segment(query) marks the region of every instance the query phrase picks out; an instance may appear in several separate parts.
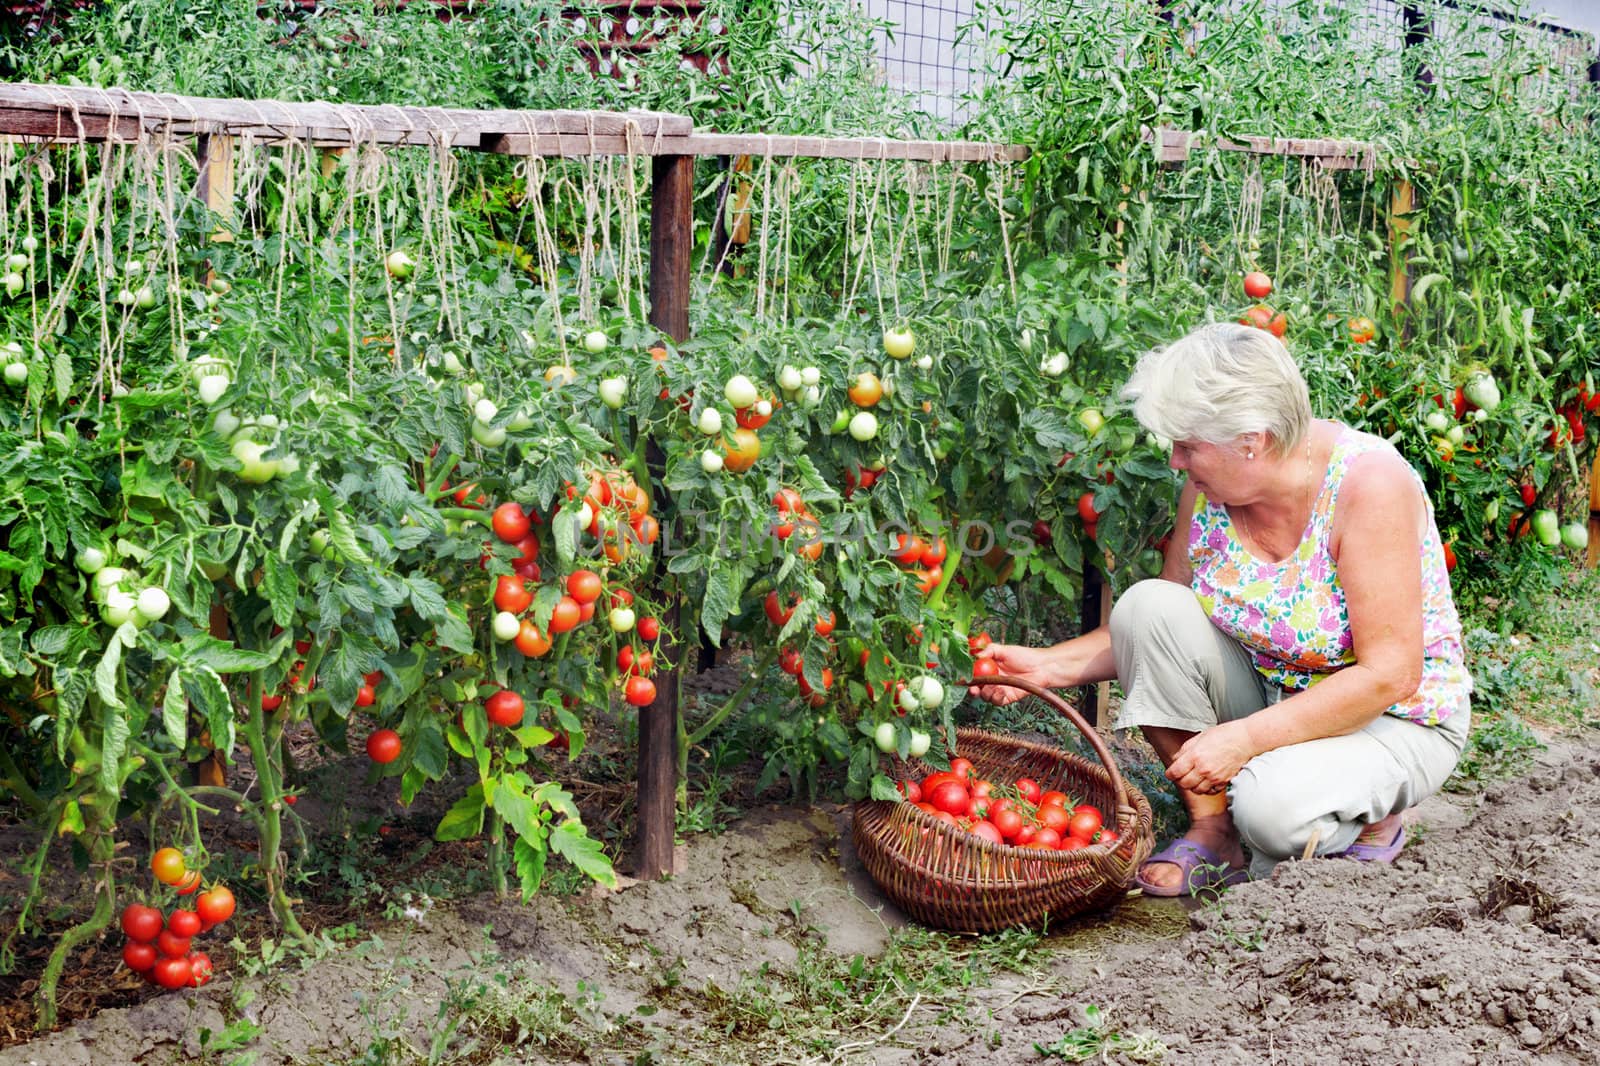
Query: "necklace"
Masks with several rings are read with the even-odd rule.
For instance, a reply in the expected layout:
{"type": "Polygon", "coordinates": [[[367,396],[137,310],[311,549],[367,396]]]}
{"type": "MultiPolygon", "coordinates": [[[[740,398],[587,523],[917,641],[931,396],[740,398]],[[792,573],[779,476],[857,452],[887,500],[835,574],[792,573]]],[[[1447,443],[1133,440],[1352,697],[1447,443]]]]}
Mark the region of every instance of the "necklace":
{"type": "MultiPolygon", "coordinates": [[[[1312,470],[1313,432],[1307,433],[1302,512],[1307,515],[1305,522],[1309,522],[1312,505],[1312,470]]],[[[1264,542],[1254,534],[1242,513],[1231,515],[1246,535],[1260,547],[1265,548],[1264,542]]],[[[1304,529],[1304,522],[1299,528],[1304,529]]]]}

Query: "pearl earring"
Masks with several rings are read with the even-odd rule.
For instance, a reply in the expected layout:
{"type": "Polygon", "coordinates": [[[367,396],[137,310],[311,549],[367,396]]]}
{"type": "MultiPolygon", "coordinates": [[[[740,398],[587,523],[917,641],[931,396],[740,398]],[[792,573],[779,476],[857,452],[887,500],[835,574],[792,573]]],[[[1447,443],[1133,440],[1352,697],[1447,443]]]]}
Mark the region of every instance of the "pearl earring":
{"type": "Polygon", "coordinates": [[[1251,450],[1247,450],[1246,457],[1249,460],[1253,460],[1255,457],[1255,453],[1251,450]]]}

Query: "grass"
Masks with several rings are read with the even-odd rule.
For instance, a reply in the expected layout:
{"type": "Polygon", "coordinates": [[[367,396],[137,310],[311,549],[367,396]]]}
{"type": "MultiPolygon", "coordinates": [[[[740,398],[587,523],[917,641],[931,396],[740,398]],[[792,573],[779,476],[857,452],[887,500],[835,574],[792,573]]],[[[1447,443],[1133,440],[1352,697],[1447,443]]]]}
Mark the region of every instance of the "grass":
{"type": "Polygon", "coordinates": [[[1114,1054],[1122,1061],[1149,1063],[1161,1061],[1168,1049],[1152,1032],[1126,1033],[1110,1028],[1109,1019],[1098,1006],[1089,1005],[1082,1008],[1085,1019],[1083,1024],[1065,1033],[1056,1041],[1050,1044],[1034,1043],[1034,1049],[1039,1055],[1071,1062],[1081,1062],[1093,1060],[1109,1061],[1114,1054]]]}

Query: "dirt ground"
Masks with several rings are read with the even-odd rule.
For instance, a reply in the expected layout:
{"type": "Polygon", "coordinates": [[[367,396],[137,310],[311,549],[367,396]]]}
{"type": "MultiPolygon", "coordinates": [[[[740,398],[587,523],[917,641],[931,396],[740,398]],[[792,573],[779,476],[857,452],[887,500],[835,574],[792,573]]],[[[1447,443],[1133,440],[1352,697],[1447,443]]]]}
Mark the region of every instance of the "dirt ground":
{"type": "Polygon", "coordinates": [[[1022,968],[935,995],[912,997],[880,1024],[830,1032],[788,1023],[821,1002],[855,955],[867,962],[891,951],[904,920],[877,893],[852,853],[848,808],[758,808],[720,836],[694,837],[674,878],[523,907],[479,896],[416,911],[323,958],[244,977],[237,966],[205,988],[102,1011],[59,1032],[0,1051],[0,1066],[191,1062],[282,1064],[353,1062],[877,1063],[1045,1061],[1034,1045],[1085,1039],[1110,1062],[1426,1064],[1600,1063],[1600,888],[1588,872],[1600,867],[1600,750],[1577,735],[1541,754],[1530,775],[1473,794],[1437,796],[1409,814],[1412,844],[1389,869],[1329,859],[1285,865],[1272,880],[1239,886],[1219,902],[1188,904],[1131,897],[1108,914],[1077,920],[1034,943],[1022,968]]]}

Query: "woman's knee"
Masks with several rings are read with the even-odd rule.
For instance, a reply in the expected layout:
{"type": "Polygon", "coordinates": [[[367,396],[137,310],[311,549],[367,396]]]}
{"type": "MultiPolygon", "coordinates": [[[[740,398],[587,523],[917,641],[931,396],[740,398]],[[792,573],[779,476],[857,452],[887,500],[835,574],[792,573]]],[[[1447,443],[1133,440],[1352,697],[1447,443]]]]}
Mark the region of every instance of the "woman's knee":
{"type": "Polygon", "coordinates": [[[1236,775],[1229,788],[1231,816],[1241,839],[1252,852],[1278,858],[1296,856],[1303,850],[1312,829],[1311,823],[1301,815],[1296,804],[1290,802],[1283,789],[1270,786],[1246,767],[1236,775]]]}
{"type": "Polygon", "coordinates": [[[1161,631],[1175,624],[1188,624],[1195,620],[1206,621],[1194,592],[1186,586],[1159,578],[1140,580],[1122,593],[1113,606],[1109,622],[1113,641],[1138,638],[1149,633],[1161,631]]]}

